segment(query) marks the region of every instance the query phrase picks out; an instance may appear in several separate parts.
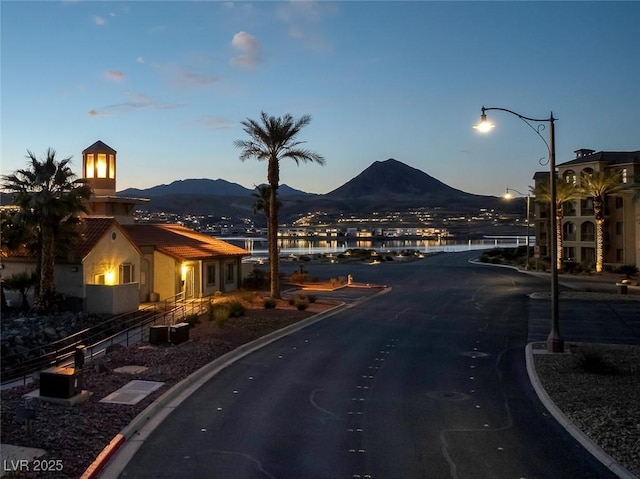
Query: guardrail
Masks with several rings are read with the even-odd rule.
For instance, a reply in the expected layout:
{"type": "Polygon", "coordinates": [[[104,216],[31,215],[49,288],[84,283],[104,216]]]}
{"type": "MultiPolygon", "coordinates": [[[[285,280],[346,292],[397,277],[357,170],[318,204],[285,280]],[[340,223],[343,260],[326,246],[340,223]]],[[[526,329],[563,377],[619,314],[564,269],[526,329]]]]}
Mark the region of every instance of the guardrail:
{"type": "Polygon", "coordinates": [[[155,303],[133,312],[115,316],[96,326],[79,331],[62,339],[3,358],[2,375],[2,388],[26,384],[32,376],[49,367],[73,364],[74,356],[79,346],[83,346],[85,364],[105,354],[109,346],[118,345],[128,347],[148,340],[150,326],[161,324],[171,326],[194,314],[198,315],[207,311],[212,297],[184,300],[181,294],[159,303],[155,303]]]}

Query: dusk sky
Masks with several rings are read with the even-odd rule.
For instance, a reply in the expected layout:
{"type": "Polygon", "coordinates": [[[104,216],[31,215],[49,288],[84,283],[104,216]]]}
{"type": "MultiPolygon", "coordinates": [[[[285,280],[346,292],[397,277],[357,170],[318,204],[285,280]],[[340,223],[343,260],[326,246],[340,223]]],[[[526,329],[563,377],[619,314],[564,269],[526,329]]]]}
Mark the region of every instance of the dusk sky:
{"type": "Polygon", "coordinates": [[[262,110],[273,116],[311,114],[312,122],[299,134],[307,147],[325,156],[327,165],[281,163],[281,182],[308,192],[327,193],[352,178],[375,161],[395,158],[465,192],[500,196],[507,186],[525,193],[535,171],[548,171],[546,144],[517,117],[501,112],[488,112],[496,128],[486,136],[472,129],[483,106],[508,108],[529,117],[548,118],[552,110],[556,119],[557,164],[573,159],[575,149],[625,151],[640,150],[640,2],[362,2],[62,1],[1,1],[1,171],[4,175],[26,166],[26,149],[40,157],[52,146],[60,159],[73,155],[72,168],[80,175],[83,150],[99,139],[118,151],[117,190],[133,187],[143,188],[187,178],[221,178],[249,187],[266,182],[266,164],[255,161],[241,162],[233,140],[247,138],[239,122],[247,118],[258,118],[262,110]]]}

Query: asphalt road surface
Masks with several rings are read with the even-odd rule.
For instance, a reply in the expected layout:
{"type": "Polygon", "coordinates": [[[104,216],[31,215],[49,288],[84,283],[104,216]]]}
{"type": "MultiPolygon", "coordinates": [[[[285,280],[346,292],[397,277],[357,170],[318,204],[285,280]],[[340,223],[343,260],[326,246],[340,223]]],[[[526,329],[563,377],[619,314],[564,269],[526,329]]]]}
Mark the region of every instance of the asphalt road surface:
{"type": "MultiPolygon", "coordinates": [[[[529,320],[531,301],[526,294],[549,289],[545,281],[510,270],[468,264],[473,253],[446,253],[408,264],[333,266],[331,276],[352,274],[356,282],[384,283],[392,287],[392,291],[364,299],[368,294],[354,295],[351,307],[282,339],[231,365],[189,397],[153,431],[120,475],[125,478],[300,479],[368,478],[385,479],[442,478],[606,478],[615,476],[581,447],[547,412],[530,385],[525,368],[524,347],[531,334],[529,320]]],[[[537,322],[543,311],[536,305],[537,322]]]]}

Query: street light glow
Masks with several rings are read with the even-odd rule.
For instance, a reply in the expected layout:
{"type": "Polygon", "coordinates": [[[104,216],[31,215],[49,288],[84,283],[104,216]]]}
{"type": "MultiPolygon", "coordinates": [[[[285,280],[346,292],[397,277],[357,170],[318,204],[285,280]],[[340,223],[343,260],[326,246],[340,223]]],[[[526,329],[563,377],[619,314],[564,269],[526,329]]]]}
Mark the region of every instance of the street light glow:
{"type": "Polygon", "coordinates": [[[487,120],[486,114],[483,112],[481,115],[481,121],[477,124],[473,126],[473,128],[478,130],[479,132],[484,133],[488,132],[495,127],[495,125],[487,120]]]}

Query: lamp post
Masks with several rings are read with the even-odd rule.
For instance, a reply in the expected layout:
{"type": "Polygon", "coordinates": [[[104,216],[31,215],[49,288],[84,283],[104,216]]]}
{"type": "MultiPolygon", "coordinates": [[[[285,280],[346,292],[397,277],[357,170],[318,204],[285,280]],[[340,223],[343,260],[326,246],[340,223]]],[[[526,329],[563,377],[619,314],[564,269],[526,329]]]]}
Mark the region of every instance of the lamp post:
{"type": "MultiPolygon", "coordinates": [[[[530,251],[529,253],[530,245],[530,236],[529,232],[530,224],[530,198],[531,196],[529,192],[526,196],[526,263],[525,269],[528,271],[529,267],[530,251]]],[[[506,199],[510,199],[513,195],[509,192],[512,191],[522,196],[525,196],[524,194],[515,189],[506,187],[506,192],[504,196],[506,199]]]]}
{"type": "Polygon", "coordinates": [[[550,184],[550,202],[554,217],[551,222],[550,254],[551,258],[551,330],[547,340],[547,351],[554,353],[564,353],[564,342],[559,333],[558,282],[557,253],[557,225],[555,219],[556,209],[557,187],[556,182],[557,178],[555,160],[555,119],[551,111],[549,118],[539,119],[527,117],[508,109],[496,107],[487,108],[483,106],[481,110],[481,121],[472,128],[482,132],[488,132],[495,126],[487,120],[486,111],[495,110],[509,113],[519,118],[533,130],[542,140],[548,148],[549,156],[550,184]],[[549,142],[539,133],[545,129],[545,123],[549,123],[549,142]],[[536,128],[530,122],[539,123],[536,128]]]}

